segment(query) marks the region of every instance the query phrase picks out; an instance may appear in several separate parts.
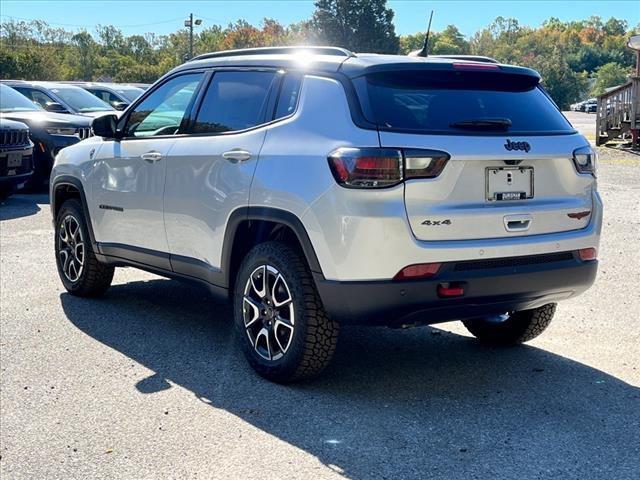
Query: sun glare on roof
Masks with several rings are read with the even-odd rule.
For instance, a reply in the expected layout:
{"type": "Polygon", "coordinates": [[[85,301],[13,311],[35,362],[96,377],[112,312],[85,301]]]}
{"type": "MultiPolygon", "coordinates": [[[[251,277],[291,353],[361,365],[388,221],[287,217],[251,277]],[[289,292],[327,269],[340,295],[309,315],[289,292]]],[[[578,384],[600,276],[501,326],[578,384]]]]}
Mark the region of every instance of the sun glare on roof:
{"type": "Polygon", "coordinates": [[[310,64],[313,60],[314,54],[312,50],[307,49],[295,50],[294,55],[296,62],[303,66],[310,64]]]}

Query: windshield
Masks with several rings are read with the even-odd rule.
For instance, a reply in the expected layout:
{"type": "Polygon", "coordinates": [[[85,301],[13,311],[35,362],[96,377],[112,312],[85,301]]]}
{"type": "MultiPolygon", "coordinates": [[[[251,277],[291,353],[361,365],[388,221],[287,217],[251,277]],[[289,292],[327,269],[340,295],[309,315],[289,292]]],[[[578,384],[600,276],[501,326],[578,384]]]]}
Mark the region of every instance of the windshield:
{"type": "Polygon", "coordinates": [[[61,88],[57,87],[48,89],[61,98],[66,103],[76,111],[82,113],[109,110],[114,110],[111,106],[85,90],[78,87],[72,87],[71,86],[61,88]]]}
{"type": "Polygon", "coordinates": [[[386,130],[399,130],[420,133],[455,133],[494,134],[507,132],[511,134],[572,133],[572,127],[540,87],[536,77],[499,73],[440,71],[422,71],[378,72],[366,77],[370,116],[373,121],[386,130]]]}
{"type": "Polygon", "coordinates": [[[127,88],[115,88],[114,90],[122,96],[126,98],[129,102],[133,102],[138,96],[145,91],[141,89],[136,87],[129,87],[127,88]]]}
{"type": "Polygon", "coordinates": [[[5,112],[30,111],[34,111],[42,110],[42,108],[38,106],[17,91],[4,84],[0,84],[0,111],[5,112]]]}

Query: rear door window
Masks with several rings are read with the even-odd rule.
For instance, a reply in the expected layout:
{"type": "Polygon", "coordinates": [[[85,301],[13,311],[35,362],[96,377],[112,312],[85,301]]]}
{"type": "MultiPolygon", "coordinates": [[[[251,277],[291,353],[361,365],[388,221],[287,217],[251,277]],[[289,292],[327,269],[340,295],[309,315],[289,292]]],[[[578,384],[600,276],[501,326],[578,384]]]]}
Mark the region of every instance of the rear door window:
{"type": "Polygon", "coordinates": [[[53,98],[38,90],[29,88],[19,87],[14,87],[15,89],[35,103],[39,105],[44,108],[49,103],[56,102],[53,98]]]}
{"type": "Polygon", "coordinates": [[[110,92],[105,90],[88,90],[103,101],[113,106],[117,103],[121,101],[117,96],[110,92]]]}
{"type": "Polygon", "coordinates": [[[222,71],[214,74],[204,97],[193,127],[193,133],[220,133],[244,130],[265,123],[270,94],[277,76],[275,71],[222,71]]]}
{"type": "Polygon", "coordinates": [[[554,104],[541,89],[536,78],[500,73],[441,71],[402,71],[371,74],[366,77],[367,107],[362,109],[374,117],[370,119],[385,130],[414,132],[418,133],[505,134],[572,133],[573,129],[554,104]]]}

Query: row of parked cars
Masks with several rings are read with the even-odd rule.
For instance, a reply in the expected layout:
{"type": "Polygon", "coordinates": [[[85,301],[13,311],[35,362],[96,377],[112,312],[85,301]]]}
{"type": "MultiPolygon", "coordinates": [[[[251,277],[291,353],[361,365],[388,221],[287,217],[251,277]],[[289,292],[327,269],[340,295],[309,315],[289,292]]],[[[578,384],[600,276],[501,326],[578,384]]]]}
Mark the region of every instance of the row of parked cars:
{"type": "Polygon", "coordinates": [[[37,189],[46,183],[56,154],[62,149],[92,135],[91,125],[94,118],[123,110],[147,88],[147,84],[124,84],[81,82],[36,82],[17,80],[1,80],[0,85],[0,198],[7,196],[17,189],[24,187],[37,189]]]}
{"type": "Polygon", "coordinates": [[[572,111],[578,111],[588,113],[596,113],[597,109],[597,98],[591,98],[586,100],[572,104],[570,107],[572,111]]]}

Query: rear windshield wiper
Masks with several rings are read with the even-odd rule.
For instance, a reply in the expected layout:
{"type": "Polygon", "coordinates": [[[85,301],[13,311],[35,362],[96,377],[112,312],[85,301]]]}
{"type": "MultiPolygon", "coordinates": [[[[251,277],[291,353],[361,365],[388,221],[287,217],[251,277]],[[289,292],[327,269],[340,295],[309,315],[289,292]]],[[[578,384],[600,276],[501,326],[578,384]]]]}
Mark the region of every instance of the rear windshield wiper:
{"type": "Polygon", "coordinates": [[[487,130],[506,130],[510,128],[512,124],[511,120],[507,118],[478,118],[480,119],[464,120],[452,123],[448,126],[455,128],[487,130]]]}

